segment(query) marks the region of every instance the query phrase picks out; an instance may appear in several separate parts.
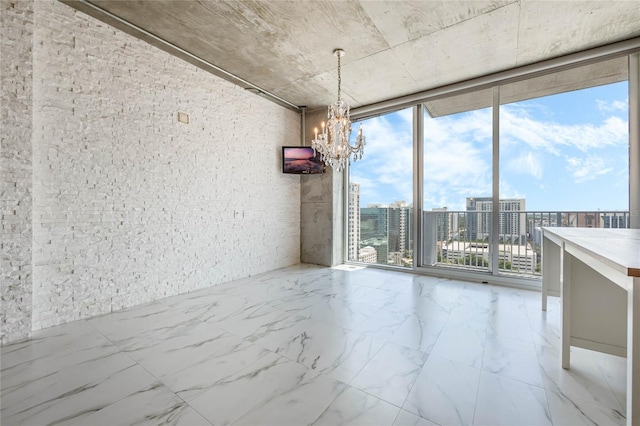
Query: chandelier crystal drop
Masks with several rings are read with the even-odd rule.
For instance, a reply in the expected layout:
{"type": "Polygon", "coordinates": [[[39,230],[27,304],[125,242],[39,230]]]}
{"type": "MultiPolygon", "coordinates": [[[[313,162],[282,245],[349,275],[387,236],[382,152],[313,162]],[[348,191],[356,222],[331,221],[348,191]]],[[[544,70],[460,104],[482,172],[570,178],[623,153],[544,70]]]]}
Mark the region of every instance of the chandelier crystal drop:
{"type": "Polygon", "coordinates": [[[339,172],[345,169],[351,156],[356,161],[362,158],[365,142],[365,138],[362,132],[362,123],[360,126],[354,146],[350,144],[351,126],[349,106],[341,100],[341,57],[345,55],[343,49],[336,49],[333,53],[338,57],[338,91],[337,102],[328,106],[328,118],[327,123],[323,122],[320,134],[317,128],[314,129],[315,137],[311,142],[311,146],[315,152],[320,153],[321,159],[335,170],[339,172]]]}

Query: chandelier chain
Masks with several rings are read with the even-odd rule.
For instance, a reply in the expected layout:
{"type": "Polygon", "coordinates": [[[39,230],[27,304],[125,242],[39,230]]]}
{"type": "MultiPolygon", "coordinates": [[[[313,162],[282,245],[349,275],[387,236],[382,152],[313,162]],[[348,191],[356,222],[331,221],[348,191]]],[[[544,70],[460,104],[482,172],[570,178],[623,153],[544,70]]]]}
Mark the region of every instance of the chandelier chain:
{"type": "Polygon", "coordinates": [[[338,90],[337,99],[339,103],[341,100],[341,54],[339,53],[337,54],[338,60],[338,90]]]}

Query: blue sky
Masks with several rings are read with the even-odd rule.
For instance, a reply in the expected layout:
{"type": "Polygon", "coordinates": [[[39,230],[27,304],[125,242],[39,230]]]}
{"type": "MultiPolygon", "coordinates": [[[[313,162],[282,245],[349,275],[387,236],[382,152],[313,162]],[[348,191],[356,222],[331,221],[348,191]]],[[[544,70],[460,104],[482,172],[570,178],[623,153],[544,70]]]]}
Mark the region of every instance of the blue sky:
{"type": "MultiPolygon", "coordinates": [[[[614,84],[509,104],[501,106],[500,198],[525,198],[527,211],[602,210],[628,210],[628,84],[623,82],[614,84]]],[[[424,209],[447,206],[450,210],[465,210],[465,197],[491,196],[491,159],[492,151],[491,108],[435,118],[425,117],[424,209]]],[[[361,208],[373,203],[390,203],[400,200],[412,202],[412,109],[405,110],[363,121],[367,142],[363,158],[351,164],[351,181],[361,185],[361,208]]]]}

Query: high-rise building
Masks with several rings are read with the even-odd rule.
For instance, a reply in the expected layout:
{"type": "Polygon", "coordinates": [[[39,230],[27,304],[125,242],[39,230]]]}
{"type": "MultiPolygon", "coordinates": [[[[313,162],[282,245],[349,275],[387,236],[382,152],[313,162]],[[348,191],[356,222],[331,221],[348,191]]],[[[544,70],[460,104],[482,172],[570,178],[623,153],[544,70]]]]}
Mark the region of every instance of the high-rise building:
{"type": "Polygon", "coordinates": [[[407,212],[408,208],[406,202],[402,201],[396,201],[388,207],[388,242],[389,252],[392,252],[404,254],[406,246],[407,216],[407,212]]]}
{"type": "Polygon", "coordinates": [[[441,208],[432,208],[432,212],[437,212],[435,215],[435,234],[436,241],[447,241],[450,237],[451,230],[450,225],[450,220],[447,207],[443,207],[441,208]]]}
{"type": "Polygon", "coordinates": [[[364,246],[366,247],[362,247],[359,251],[359,255],[358,259],[360,262],[367,263],[376,263],[377,261],[377,255],[378,257],[377,251],[374,247],[368,246],[364,246]]]}
{"type": "Polygon", "coordinates": [[[490,228],[491,220],[490,215],[486,213],[487,203],[490,212],[492,207],[490,197],[475,198],[473,197],[466,197],[466,211],[471,213],[466,214],[466,232],[467,234],[466,239],[472,241],[481,240],[488,237],[490,228]]]}
{"type": "Polygon", "coordinates": [[[401,264],[401,258],[410,257],[413,244],[412,211],[412,206],[403,201],[397,201],[392,204],[374,204],[360,210],[360,245],[374,247],[378,254],[378,263],[385,264],[390,263],[401,264]]]}
{"type": "Polygon", "coordinates": [[[388,221],[389,213],[387,205],[370,205],[360,209],[360,245],[365,246],[373,247],[376,251],[377,255],[377,264],[388,264],[388,221]]]}
{"type": "Polygon", "coordinates": [[[349,183],[348,204],[348,260],[355,261],[359,260],[360,230],[360,185],[356,183],[349,183]]]}
{"type": "Polygon", "coordinates": [[[360,236],[362,244],[366,244],[365,241],[372,238],[387,238],[388,222],[388,209],[379,205],[372,205],[360,209],[360,236]]]}
{"type": "Polygon", "coordinates": [[[413,215],[413,206],[409,204],[406,208],[405,206],[406,212],[405,239],[405,256],[413,258],[413,243],[414,239],[413,230],[414,226],[413,215]]]}
{"type": "MultiPolygon", "coordinates": [[[[526,214],[525,199],[501,199],[499,202],[499,230],[498,232],[500,240],[524,243],[526,240],[526,214]]],[[[467,235],[470,240],[483,240],[489,238],[491,231],[491,223],[492,201],[491,197],[467,197],[466,202],[467,212],[476,212],[467,215],[467,235]]]]}

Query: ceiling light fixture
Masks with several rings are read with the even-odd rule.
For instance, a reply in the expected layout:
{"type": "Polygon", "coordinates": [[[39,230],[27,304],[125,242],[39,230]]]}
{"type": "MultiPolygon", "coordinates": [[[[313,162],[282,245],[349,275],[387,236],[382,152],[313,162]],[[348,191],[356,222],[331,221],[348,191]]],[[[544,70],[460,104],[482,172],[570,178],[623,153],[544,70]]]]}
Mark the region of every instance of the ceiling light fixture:
{"type": "Polygon", "coordinates": [[[314,129],[315,137],[311,142],[311,146],[315,152],[320,153],[322,160],[338,172],[343,170],[349,162],[350,155],[353,155],[354,161],[362,158],[363,150],[365,143],[365,138],[362,132],[362,123],[360,126],[354,146],[350,144],[351,126],[350,115],[349,111],[350,107],[341,100],[341,58],[346,53],[341,49],[335,49],[333,53],[338,59],[338,91],[337,102],[328,106],[328,120],[325,127],[325,122],[322,122],[322,130],[319,135],[317,127],[314,129]]]}

